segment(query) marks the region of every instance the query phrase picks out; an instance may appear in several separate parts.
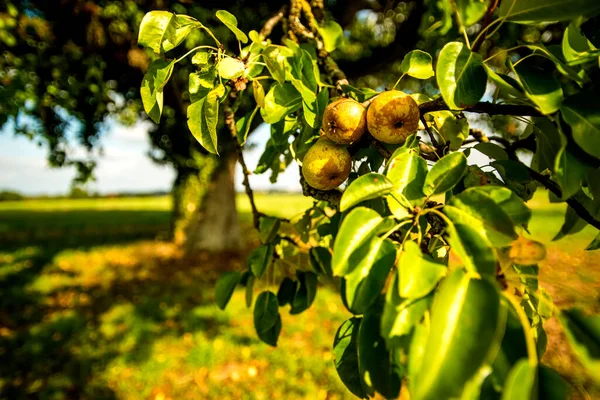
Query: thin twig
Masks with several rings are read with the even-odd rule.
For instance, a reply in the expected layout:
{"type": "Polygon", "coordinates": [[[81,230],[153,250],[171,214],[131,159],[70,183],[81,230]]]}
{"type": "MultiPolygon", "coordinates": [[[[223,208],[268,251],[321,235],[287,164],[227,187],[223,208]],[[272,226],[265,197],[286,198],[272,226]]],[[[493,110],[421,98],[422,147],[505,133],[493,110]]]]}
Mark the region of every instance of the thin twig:
{"type": "Polygon", "coordinates": [[[501,104],[496,104],[488,102],[481,102],[461,110],[451,110],[441,96],[440,98],[427,102],[421,104],[419,107],[421,115],[428,113],[445,110],[454,111],[460,111],[478,113],[482,113],[490,115],[509,115],[532,116],[544,116],[538,110],[531,106],[525,105],[501,104]]]}
{"type": "Polygon", "coordinates": [[[420,117],[420,119],[425,128],[426,132],[427,132],[433,146],[437,149],[438,149],[439,145],[437,141],[425,119],[423,114],[421,114],[420,117]]]}
{"type": "MultiPolygon", "coordinates": [[[[491,23],[493,14],[497,6],[498,6],[499,0],[493,0],[488,7],[485,15],[483,25],[482,23],[481,33],[488,29],[489,24],[491,23]]],[[[483,43],[485,39],[485,35],[478,35],[471,49],[472,52],[477,52],[483,43]]]]}

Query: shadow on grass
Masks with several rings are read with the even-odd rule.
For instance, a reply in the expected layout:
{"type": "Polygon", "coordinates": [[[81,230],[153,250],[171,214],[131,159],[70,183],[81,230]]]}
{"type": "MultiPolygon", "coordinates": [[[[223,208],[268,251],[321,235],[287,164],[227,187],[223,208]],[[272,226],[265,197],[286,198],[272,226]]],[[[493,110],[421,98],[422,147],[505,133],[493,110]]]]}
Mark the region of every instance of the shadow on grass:
{"type": "Polygon", "coordinates": [[[12,399],[30,398],[109,399],[116,398],[114,391],[98,377],[116,358],[135,363],[145,362],[152,354],[153,343],[161,337],[183,335],[189,332],[202,331],[208,335],[214,335],[225,321],[217,321],[209,312],[202,315],[192,312],[196,307],[212,304],[212,285],[222,267],[239,263],[236,256],[199,254],[195,259],[186,259],[172,244],[161,241],[130,242],[135,239],[155,238],[168,227],[169,212],[129,211],[84,211],[63,212],[18,212],[0,216],[0,294],[0,397],[12,399]]]}

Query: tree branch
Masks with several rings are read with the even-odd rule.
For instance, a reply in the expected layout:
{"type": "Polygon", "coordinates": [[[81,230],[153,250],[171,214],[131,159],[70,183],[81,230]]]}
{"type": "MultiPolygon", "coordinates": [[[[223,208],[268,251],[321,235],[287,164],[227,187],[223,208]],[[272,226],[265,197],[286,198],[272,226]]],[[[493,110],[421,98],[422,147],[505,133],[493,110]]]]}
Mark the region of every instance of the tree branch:
{"type": "Polygon", "coordinates": [[[261,29],[260,34],[261,38],[265,39],[270,36],[274,28],[282,19],[285,15],[287,11],[287,5],[283,5],[278,12],[267,20],[261,29]]]}
{"type": "Polygon", "coordinates": [[[531,106],[525,105],[501,104],[496,104],[488,102],[481,102],[461,110],[451,110],[441,97],[428,102],[422,103],[419,107],[421,115],[428,113],[445,110],[454,111],[460,111],[478,113],[482,113],[490,115],[508,115],[531,116],[544,116],[538,110],[531,106]]]}
{"type": "Polygon", "coordinates": [[[486,12],[480,33],[476,40],[473,44],[471,50],[473,53],[477,52],[483,43],[486,35],[483,32],[487,29],[489,24],[491,23],[493,14],[498,5],[499,0],[492,0],[486,12]]]}

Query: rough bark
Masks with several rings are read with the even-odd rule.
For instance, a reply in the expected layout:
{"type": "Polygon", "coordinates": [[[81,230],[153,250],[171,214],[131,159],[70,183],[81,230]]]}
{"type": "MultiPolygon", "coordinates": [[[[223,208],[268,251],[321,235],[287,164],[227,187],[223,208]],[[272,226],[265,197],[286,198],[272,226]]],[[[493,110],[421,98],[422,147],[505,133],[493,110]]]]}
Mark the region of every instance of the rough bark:
{"type": "Polygon", "coordinates": [[[215,252],[232,251],[236,252],[242,249],[242,240],[235,200],[234,177],[236,158],[234,154],[223,157],[220,164],[214,172],[202,199],[199,199],[199,205],[192,212],[183,231],[185,235],[183,243],[186,252],[193,254],[198,251],[208,251],[215,252]]]}

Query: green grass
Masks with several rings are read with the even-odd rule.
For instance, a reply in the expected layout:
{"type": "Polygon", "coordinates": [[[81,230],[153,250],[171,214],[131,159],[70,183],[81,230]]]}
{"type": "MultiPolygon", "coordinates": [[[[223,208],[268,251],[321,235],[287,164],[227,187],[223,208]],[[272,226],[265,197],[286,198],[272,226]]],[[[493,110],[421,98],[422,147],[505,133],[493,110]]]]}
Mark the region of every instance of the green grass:
{"type": "MultiPolygon", "coordinates": [[[[172,244],[162,240],[170,219],[170,199],[166,197],[142,198],[25,201],[0,204],[0,398],[118,399],[339,399],[352,398],[339,380],[332,363],[331,344],[336,329],[348,315],[335,292],[325,286],[320,287],[315,304],[303,314],[292,316],[282,308],[283,327],[278,348],[272,348],[258,341],[253,328],[251,311],[245,307],[244,292],[238,289],[225,312],[214,306],[212,287],[220,271],[243,268],[243,257],[200,254],[190,259],[172,244]]],[[[541,193],[530,203],[536,208],[529,231],[548,246],[548,258],[540,268],[541,279],[557,304],[564,307],[576,304],[591,309],[597,307],[600,290],[600,261],[597,253],[582,251],[596,233],[591,227],[557,242],[550,241],[562,224],[564,205],[549,204],[541,193]]],[[[567,347],[558,325],[552,319],[547,325],[550,349],[543,360],[556,368],[584,393],[598,394],[567,347]]],[[[312,200],[296,195],[259,195],[256,200],[261,211],[290,218],[311,205],[312,200]]],[[[237,196],[241,223],[250,224],[249,205],[245,197],[237,196]]],[[[255,286],[255,292],[275,288],[264,282],[255,286]]],[[[246,237],[250,244],[256,237],[246,237]]]]}

